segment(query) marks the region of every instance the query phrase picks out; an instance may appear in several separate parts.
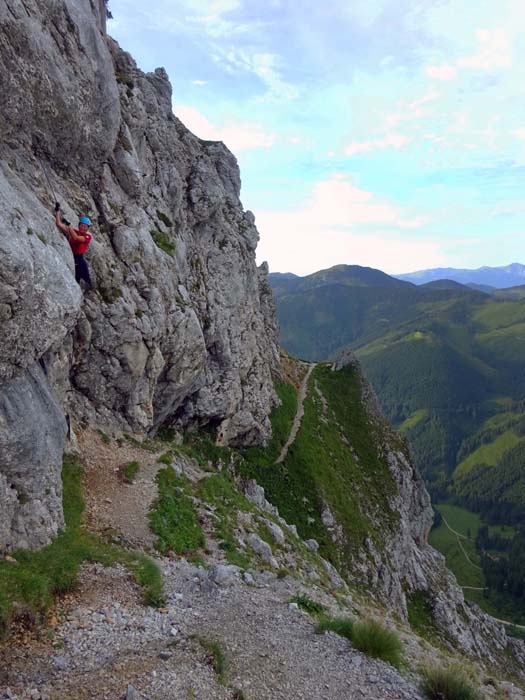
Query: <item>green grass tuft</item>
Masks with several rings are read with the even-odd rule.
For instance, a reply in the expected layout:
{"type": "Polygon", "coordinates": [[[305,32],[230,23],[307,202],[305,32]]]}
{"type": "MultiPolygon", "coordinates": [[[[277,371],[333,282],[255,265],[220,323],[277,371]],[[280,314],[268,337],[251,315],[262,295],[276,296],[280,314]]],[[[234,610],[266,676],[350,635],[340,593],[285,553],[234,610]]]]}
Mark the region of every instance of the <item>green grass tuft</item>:
{"type": "Polygon", "coordinates": [[[299,608],[310,614],[321,614],[324,610],[324,606],[305,595],[295,595],[290,601],[290,603],[294,603],[298,605],[299,608]]]}
{"type": "Polygon", "coordinates": [[[97,431],[101,438],[103,443],[107,445],[108,445],[111,443],[111,439],[110,438],[106,433],[101,430],[99,430],[97,431]]]}
{"type": "Polygon", "coordinates": [[[251,563],[249,556],[239,548],[234,533],[237,523],[237,516],[239,512],[250,512],[253,508],[246,498],[237,491],[232,483],[225,474],[220,473],[201,480],[198,486],[198,494],[200,499],[213,507],[216,518],[214,522],[215,535],[220,541],[219,546],[224,551],[227,562],[243,569],[248,569],[251,563]]]}
{"type": "Polygon", "coordinates": [[[149,232],[158,248],[162,250],[172,257],[173,257],[176,249],[176,244],[172,242],[168,234],[162,232],[154,229],[149,232]]]}
{"type": "Polygon", "coordinates": [[[430,596],[422,591],[417,591],[407,596],[407,600],[408,622],[412,628],[423,635],[427,634],[435,629],[435,625],[430,602],[430,596]]]}
{"type": "Polygon", "coordinates": [[[158,218],[166,227],[171,228],[173,227],[173,223],[169,218],[169,217],[159,210],[156,210],[157,216],[158,218]]]}
{"type": "Polygon", "coordinates": [[[171,550],[178,554],[185,554],[196,550],[205,545],[205,538],[198,521],[197,512],[193,501],[185,491],[187,480],[177,476],[171,468],[165,468],[158,472],[156,479],[159,494],[151,509],[149,517],[152,531],[157,535],[156,548],[164,554],[171,550]]]}
{"type": "Polygon", "coordinates": [[[126,483],[131,484],[133,483],[141,465],[138,461],[133,461],[128,463],[121,468],[119,472],[121,477],[126,483]]]}
{"type": "Polygon", "coordinates": [[[316,628],[316,633],[321,633],[325,631],[332,631],[349,640],[354,647],[366,655],[386,661],[398,669],[403,657],[401,643],[396,633],[387,629],[374,620],[364,620],[355,622],[348,618],[334,618],[322,616],[316,628]]]}
{"type": "Polygon", "coordinates": [[[354,623],[350,618],[339,618],[321,617],[319,622],[315,629],[316,633],[320,634],[326,631],[331,631],[351,641],[352,641],[352,634],[354,623]]]}
{"type": "Polygon", "coordinates": [[[374,620],[363,620],[354,624],[352,631],[352,643],[357,649],[368,656],[381,659],[398,668],[402,660],[402,646],[398,636],[394,632],[387,629],[374,620]]]}
{"type": "Polygon", "coordinates": [[[198,636],[195,637],[199,643],[209,654],[209,660],[213,669],[217,676],[218,681],[222,685],[226,685],[226,676],[228,669],[228,664],[226,656],[220,644],[216,641],[198,636]]]}
{"type": "Polygon", "coordinates": [[[422,679],[421,689],[425,697],[429,700],[480,700],[480,696],[478,692],[464,673],[458,666],[452,666],[447,668],[435,667],[426,667],[422,669],[422,679]]]}

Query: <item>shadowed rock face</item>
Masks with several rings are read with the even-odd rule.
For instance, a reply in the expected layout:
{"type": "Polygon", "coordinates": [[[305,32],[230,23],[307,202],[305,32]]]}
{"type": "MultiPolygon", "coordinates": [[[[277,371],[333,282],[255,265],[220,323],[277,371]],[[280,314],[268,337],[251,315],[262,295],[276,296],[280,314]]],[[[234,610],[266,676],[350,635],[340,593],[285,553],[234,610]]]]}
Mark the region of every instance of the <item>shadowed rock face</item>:
{"type": "MultiPolygon", "coordinates": [[[[257,269],[254,258],[258,237],[252,213],[244,211],[239,199],[240,177],[236,160],[223,144],[199,141],[171,112],[171,87],[164,69],[145,75],[105,32],[105,10],[103,0],[0,0],[0,207],[0,377],[2,398],[37,381],[50,422],[46,447],[40,444],[38,464],[31,465],[14,452],[8,465],[0,463],[0,521],[0,548],[41,545],[53,535],[61,521],[57,501],[64,438],[63,413],[109,431],[149,432],[166,422],[182,428],[203,424],[214,424],[223,443],[263,443],[270,435],[268,415],[275,400],[272,377],[278,370],[277,330],[266,268],[257,269]],[[93,242],[87,255],[96,291],[82,293],[74,279],[70,246],[55,228],[51,211],[55,196],[74,225],[80,213],[89,215],[93,222],[93,242]],[[48,495],[21,485],[24,480],[41,479],[44,470],[53,485],[48,495]],[[38,534],[20,524],[34,517],[42,518],[38,534]],[[8,474],[28,472],[15,483],[8,474]],[[39,359],[46,366],[46,375],[36,369],[39,359]]],[[[0,446],[9,444],[14,415],[26,441],[43,429],[34,418],[40,404],[19,403],[15,415],[5,400],[0,405],[0,446]]]]}

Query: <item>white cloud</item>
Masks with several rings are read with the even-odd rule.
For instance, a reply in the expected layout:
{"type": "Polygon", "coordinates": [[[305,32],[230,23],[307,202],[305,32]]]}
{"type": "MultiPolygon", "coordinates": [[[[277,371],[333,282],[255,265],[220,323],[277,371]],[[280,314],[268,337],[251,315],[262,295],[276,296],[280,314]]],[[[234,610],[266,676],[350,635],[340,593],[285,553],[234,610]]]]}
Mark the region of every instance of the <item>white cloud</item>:
{"type": "Polygon", "coordinates": [[[210,140],[223,141],[229,149],[236,153],[261,148],[269,148],[273,146],[277,138],[276,134],[266,132],[261,124],[254,122],[233,122],[221,127],[215,126],[207,117],[194,107],[183,105],[173,105],[174,113],[194,134],[203,139],[210,140]]]}
{"type": "Polygon", "coordinates": [[[511,42],[507,31],[500,27],[492,29],[477,29],[476,34],[479,45],[479,50],[475,53],[469,56],[460,57],[457,61],[458,66],[482,70],[491,70],[497,68],[507,68],[512,66],[512,57],[511,42]]]}
{"type": "Polygon", "coordinates": [[[525,140],[525,128],[521,128],[512,132],[512,135],[521,140],[525,140]]]}
{"type": "Polygon", "coordinates": [[[309,199],[292,211],[257,211],[257,225],[261,235],[258,251],[258,260],[268,260],[272,271],[291,271],[297,274],[307,274],[323,268],[342,263],[365,265],[393,271],[428,266],[430,262],[436,265],[446,262],[436,242],[416,238],[414,233],[404,235],[403,231],[421,226],[424,222],[423,218],[357,187],[343,176],[335,174],[330,179],[316,184],[309,199]]]}
{"type": "Polygon", "coordinates": [[[193,84],[197,86],[204,86],[208,84],[208,81],[195,79],[197,80],[193,80],[192,83],[193,84]]]}
{"type": "Polygon", "coordinates": [[[405,135],[397,133],[389,133],[384,138],[362,142],[353,142],[347,145],[343,150],[345,155],[350,156],[377,150],[382,150],[392,148],[399,150],[400,149],[409,143],[409,139],[405,135]]]}
{"type": "Polygon", "coordinates": [[[434,79],[446,82],[453,80],[457,77],[457,71],[455,67],[450,64],[446,63],[439,66],[427,66],[425,70],[426,74],[430,77],[434,79]]]}
{"type": "Polygon", "coordinates": [[[276,54],[270,53],[253,52],[231,46],[225,53],[216,53],[213,57],[216,63],[229,72],[234,73],[244,71],[256,75],[267,88],[267,92],[261,99],[268,101],[275,100],[295,100],[301,92],[298,87],[286,82],[281,76],[280,71],[281,63],[280,59],[276,54]]]}

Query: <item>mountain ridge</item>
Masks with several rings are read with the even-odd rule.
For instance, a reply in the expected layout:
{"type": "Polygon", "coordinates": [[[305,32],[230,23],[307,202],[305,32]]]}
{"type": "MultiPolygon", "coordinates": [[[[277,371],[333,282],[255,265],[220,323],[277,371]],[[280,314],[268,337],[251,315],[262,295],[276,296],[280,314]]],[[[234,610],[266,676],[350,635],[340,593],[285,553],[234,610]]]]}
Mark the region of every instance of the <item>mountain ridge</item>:
{"type": "Polygon", "coordinates": [[[525,265],[518,263],[511,263],[505,266],[495,267],[485,266],[475,269],[449,268],[440,268],[426,269],[410,273],[396,274],[395,277],[405,281],[410,281],[416,284],[422,284],[435,280],[448,278],[463,284],[476,284],[492,286],[498,288],[505,288],[519,285],[524,283],[525,279],[525,265]]]}

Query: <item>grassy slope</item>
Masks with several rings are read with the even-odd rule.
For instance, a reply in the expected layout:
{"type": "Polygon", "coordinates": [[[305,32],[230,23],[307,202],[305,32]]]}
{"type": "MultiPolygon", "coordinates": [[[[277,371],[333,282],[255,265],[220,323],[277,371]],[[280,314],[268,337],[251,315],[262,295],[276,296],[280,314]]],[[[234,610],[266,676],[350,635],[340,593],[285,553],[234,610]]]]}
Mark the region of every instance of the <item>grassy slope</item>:
{"type": "Polygon", "coordinates": [[[328,365],[318,365],[311,376],[308,395],[305,402],[305,414],[296,440],[282,464],[262,464],[251,458],[247,470],[265,487],[268,496],[288,521],[296,524],[303,539],[313,537],[319,541],[323,555],[335,563],[348,563],[355,551],[355,545],[368,535],[381,547],[382,537],[376,522],[393,524],[398,516],[389,510],[388,500],[395,488],[390,472],[377,453],[377,445],[381,438],[377,428],[371,421],[364,410],[358,373],[354,368],[348,367],[333,373],[328,365]],[[329,504],[331,511],[343,528],[347,545],[346,552],[339,552],[321,518],[325,504],[329,504]],[[315,388],[316,383],[328,402],[326,410],[315,388]]]}
{"type": "Polygon", "coordinates": [[[485,444],[470,453],[468,457],[458,464],[454,472],[454,478],[459,478],[470,471],[475,465],[484,464],[494,466],[498,464],[505,452],[509,451],[521,442],[525,443],[525,440],[519,438],[514,431],[508,430],[494,439],[492,442],[485,444]]]}

